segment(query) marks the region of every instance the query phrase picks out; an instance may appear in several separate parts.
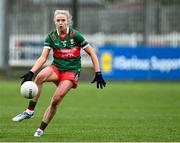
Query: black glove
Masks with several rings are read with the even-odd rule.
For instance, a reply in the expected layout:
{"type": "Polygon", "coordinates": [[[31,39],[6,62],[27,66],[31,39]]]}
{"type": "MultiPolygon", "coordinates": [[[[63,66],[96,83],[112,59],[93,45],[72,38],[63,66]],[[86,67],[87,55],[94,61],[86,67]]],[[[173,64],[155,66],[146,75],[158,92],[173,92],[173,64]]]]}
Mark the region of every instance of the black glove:
{"type": "Polygon", "coordinates": [[[106,86],[106,83],[103,78],[101,72],[96,72],[95,75],[94,79],[91,83],[97,82],[97,88],[99,88],[100,86],[101,89],[106,86]]]}
{"type": "Polygon", "coordinates": [[[28,81],[32,81],[32,79],[34,75],[34,73],[32,71],[28,71],[27,73],[20,77],[21,78],[24,80],[22,81],[21,86],[24,82],[28,81]]]}

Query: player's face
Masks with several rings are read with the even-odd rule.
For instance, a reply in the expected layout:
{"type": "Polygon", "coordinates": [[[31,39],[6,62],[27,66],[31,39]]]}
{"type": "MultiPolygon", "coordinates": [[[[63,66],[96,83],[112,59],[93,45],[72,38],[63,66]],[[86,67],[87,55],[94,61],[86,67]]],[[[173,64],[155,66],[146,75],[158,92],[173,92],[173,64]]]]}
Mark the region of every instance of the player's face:
{"type": "Polygon", "coordinates": [[[66,32],[66,31],[68,24],[67,20],[67,16],[63,14],[58,14],[56,15],[54,21],[55,19],[55,25],[57,29],[61,32],[66,32]]]}

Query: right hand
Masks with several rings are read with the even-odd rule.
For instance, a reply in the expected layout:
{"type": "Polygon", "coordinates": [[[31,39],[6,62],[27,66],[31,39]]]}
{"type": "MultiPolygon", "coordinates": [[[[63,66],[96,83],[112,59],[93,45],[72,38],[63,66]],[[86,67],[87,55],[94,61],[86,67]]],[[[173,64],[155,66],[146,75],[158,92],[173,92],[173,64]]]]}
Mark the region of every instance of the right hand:
{"type": "Polygon", "coordinates": [[[22,84],[21,82],[21,86],[24,82],[28,81],[32,81],[32,79],[34,75],[35,74],[31,71],[28,71],[28,72],[19,78],[23,79],[22,84]]]}

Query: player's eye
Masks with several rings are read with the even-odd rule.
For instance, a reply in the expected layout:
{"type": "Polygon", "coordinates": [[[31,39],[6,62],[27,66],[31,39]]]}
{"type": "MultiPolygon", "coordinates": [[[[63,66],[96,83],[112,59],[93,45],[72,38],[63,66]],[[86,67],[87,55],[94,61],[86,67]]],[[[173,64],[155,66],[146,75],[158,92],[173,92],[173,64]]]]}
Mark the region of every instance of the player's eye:
{"type": "Polygon", "coordinates": [[[57,19],[56,22],[61,22],[59,21],[64,22],[67,20],[63,19],[57,19]]]}

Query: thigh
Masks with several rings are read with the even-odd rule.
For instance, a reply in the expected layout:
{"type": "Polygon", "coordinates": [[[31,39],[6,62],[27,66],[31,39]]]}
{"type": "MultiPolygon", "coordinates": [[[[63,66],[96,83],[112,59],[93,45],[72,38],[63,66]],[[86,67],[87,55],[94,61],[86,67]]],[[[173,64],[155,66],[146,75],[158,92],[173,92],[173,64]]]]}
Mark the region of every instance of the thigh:
{"type": "Polygon", "coordinates": [[[46,67],[39,72],[35,79],[35,81],[39,81],[38,80],[45,82],[47,81],[48,82],[53,81],[51,82],[55,82],[59,80],[59,78],[52,68],[48,66],[49,67],[46,67]]]}
{"type": "Polygon", "coordinates": [[[60,99],[60,98],[65,96],[69,90],[73,87],[73,82],[69,80],[62,80],[64,81],[60,81],[55,92],[53,96],[53,100],[55,98],[56,99],[60,99]]]}

